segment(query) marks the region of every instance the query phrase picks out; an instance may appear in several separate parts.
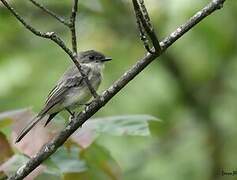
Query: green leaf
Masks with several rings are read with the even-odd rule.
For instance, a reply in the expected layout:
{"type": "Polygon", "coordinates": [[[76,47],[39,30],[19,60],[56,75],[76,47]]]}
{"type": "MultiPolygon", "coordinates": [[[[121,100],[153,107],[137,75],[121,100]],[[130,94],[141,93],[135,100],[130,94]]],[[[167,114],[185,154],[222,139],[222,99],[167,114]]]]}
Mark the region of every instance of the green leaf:
{"type": "Polygon", "coordinates": [[[51,174],[57,174],[57,175],[61,174],[61,172],[59,168],[54,162],[51,158],[47,158],[49,159],[45,159],[47,160],[42,163],[42,164],[46,166],[48,168],[44,171],[47,173],[47,172],[51,174]]]}
{"type": "Polygon", "coordinates": [[[148,115],[127,115],[125,116],[115,116],[91,120],[91,122],[95,124],[94,126],[96,131],[100,133],[102,132],[120,136],[122,135],[141,136],[146,136],[150,135],[149,127],[148,125],[148,121],[158,121],[158,119],[152,116],[148,115]]]}
{"type": "Polygon", "coordinates": [[[82,154],[82,158],[86,161],[88,166],[88,170],[87,172],[90,177],[89,179],[95,179],[99,180],[110,179],[121,179],[121,169],[118,164],[113,158],[108,150],[101,146],[95,143],[87,149],[80,154],[82,154]]]}
{"type": "Polygon", "coordinates": [[[107,133],[112,135],[123,136],[121,135],[142,136],[146,136],[150,135],[148,121],[159,121],[158,119],[152,116],[148,115],[125,115],[123,116],[115,116],[103,118],[89,119],[82,127],[82,128],[71,136],[71,139],[78,144],[83,147],[86,148],[91,145],[98,136],[99,134],[103,133],[107,133]]]}
{"type": "Polygon", "coordinates": [[[85,162],[79,159],[79,150],[77,147],[73,147],[68,150],[64,147],[62,147],[51,157],[51,161],[57,166],[60,171],[60,172],[65,173],[77,173],[82,172],[87,170],[87,168],[85,162]]]}

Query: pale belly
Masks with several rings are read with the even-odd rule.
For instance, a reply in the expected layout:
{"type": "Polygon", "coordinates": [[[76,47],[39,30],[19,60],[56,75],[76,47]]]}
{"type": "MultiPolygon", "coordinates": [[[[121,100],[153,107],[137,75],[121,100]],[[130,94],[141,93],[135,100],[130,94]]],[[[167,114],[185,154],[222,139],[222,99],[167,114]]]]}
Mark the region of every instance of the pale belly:
{"type": "MultiPolygon", "coordinates": [[[[85,87],[81,88],[82,87],[77,87],[73,88],[67,93],[65,97],[65,101],[62,103],[62,107],[64,108],[68,108],[72,110],[80,106],[82,106],[84,105],[91,99],[92,95],[90,91],[86,85],[85,87]]],[[[96,91],[98,89],[100,82],[97,81],[92,84],[92,85],[96,91]]]]}
{"type": "Polygon", "coordinates": [[[85,88],[75,88],[70,91],[71,92],[67,94],[65,100],[62,105],[65,109],[67,106],[68,108],[73,109],[77,107],[78,106],[80,106],[86,104],[90,99],[92,97],[90,92],[87,87],[85,88]]]}

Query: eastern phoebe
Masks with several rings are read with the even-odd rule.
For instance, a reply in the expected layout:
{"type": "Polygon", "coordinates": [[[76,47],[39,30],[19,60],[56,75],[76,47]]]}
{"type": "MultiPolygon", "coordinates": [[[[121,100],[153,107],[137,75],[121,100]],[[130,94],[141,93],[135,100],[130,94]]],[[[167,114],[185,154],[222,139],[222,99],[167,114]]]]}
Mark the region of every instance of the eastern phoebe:
{"type": "MultiPolygon", "coordinates": [[[[66,110],[72,115],[72,110],[79,106],[84,105],[89,101],[92,96],[90,91],[82,77],[77,67],[74,65],[67,70],[59,80],[57,84],[51,91],[48,96],[44,107],[32,121],[24,128],[16,139],[16,143],[20,141],[42,118],[47,116],[48,118],[45,124],[45,127],[61,110],[66,110]]],[[[84,72],[87,76],[90,83],[95,90],[97,90],[101,82],[102,78],[102,70],[105,62],[110,61],[112,58],[105,57],[102,53],[92,50],[84,51],[78,54],[78,60],[84,72]]]]}

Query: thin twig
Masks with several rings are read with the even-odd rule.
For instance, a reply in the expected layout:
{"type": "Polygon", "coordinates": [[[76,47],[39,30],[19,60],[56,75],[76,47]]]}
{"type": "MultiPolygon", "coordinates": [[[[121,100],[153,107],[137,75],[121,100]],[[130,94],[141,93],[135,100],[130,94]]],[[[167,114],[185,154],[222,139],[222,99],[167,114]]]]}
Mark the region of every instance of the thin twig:
{"type": "MultiPolygon", "coordinates": [[[[73,7],[72,5],[72,10],[70,20],[69,27],[71,31],[72,45],[73,52],[75,59],[77,56],[77,43],[76,26],[75,28],[76,23],[76,19],[78,8],[78,0],[74,0],[73,7]]],[[[77,61],[75,62],[74,62],[78,68],[78,69],[82,76],[84,81],[86,82],[87,86],[91,93],[94,98],[97,98],[99,96],[96,91],[92,86],[89,80],[88,79],[87,75],[86,75],[81,67],[80,63],[77,61]]]]}
{"type": "Polygon", "coordinates": [[[78,6],[78,0],[74,0],[73,6],[72,8],[72,12],[70,17],[70,21],[68,23],[66,20],[59,16],[55,13],[50,10],[43,5],[39,3],[34,0],[28,0],[31,2],[36,6],[42,10],[56,19],[63,24],[70,28],[71,32],[72,40],[72,45],[73,53],[76,53],[77,55],[77,48],[76,31],[75,24],[77,12],[78,6]]]}
{"type": "Polygon", "coordinates": [[[133,4],[134,10],[136,17],[137,26],[140,33],[140,38],[143,43],[143,44],[145,48],[149,53],[154,54],[154,53],[151,49],[149,45],[149,42],[147,38],[145,30],[141,21],[140,14],[141,16],[141,12],[139,10],[140,8],[138,2],[135,0],[133,0],[133,4]]]}
{"type": "Polygon", "coordinates": [[[53,41],[57,44],[70,56],[73,61],[76,61],[76,58],[74,56],[72,51],[68,48],[67,47],[63,41],[60,37],[55,34],[57,33],[52,32],[48,32],[44,33],[36,29],[27,23],[26,22],[10,5],[5,1],[7,0],[1,0],[1,1],[10,12],[24,25],[24,27],[30,31],[37,36],[44,38],[49,39],[53,41]]]}
{"type": "Polygon", "coordinates": [[[98,96],[97,92],[95,90],[90,83],[87,76],[86,75],[83,71],[79,62],[78,63],[77,54],[73,53],[65,44],[64,42],[56,33],[52,32],[48,32],[44,33],[36,29],[26,22],[5,0],[1,0],[1,1],[10,12],[24,25],[24,27],[31,31],[31,32],[37,36],[44,38],[49,39],[56,43],[58,45],[69,55],[71,59],[78,69],[83,78],[87,85],[87,86],[94,98],[97,98],[98,96]]]}
{"type": "MultiPolygon", "coordinates": [[[[69,27],[71,31],[72,45],[72,46],[74,57],[77,57],[77,43],[76,26],[75,28],[76,23],[76,19],[78,8],[78,0],[74,0],[73,6],[72,7],[72,11],[71,13],[69,27]]],[[[89,81],[88,78],[81,67],[80,63],[77,60],[76,65],[77,67],[82,76],[84,81],[86,82],[87,86],[91,93],[94,98],[97,98],[99,96],[96,91],[92,86],[89,81]]]]}
{"type": "MultiPolygon", "coordinates": [[[[151,40],[155,51],[152,51],[149,47],[147,42],[145,41],[143,41],[144,45],[148,52],[152,53],[150,54],[158,53],[162,50],[161,49],[159,41],[157,36],[154,30],[154,29],[151,24],[150,21],[149,15],[147,11],[144,3],[143,0],[139,0],[139,3],[138,0],[133,0],[133,5],[137,20],[138,24],[141,23],[142,25],[142,26],[151,40]]],[[[142,27],[141,29],[139,26],[139,31],[141,32],[142,27]]]]}
{"type": "Polygon", "coordinates": [[[157,34],[154,29],[150,21],[149,13],[148,12],[145,5],[144,0],[139,0],[142,14],[143,16],[141,17],[141,21],[144,27],[152,41],[152,43],[156,52],[159,52],[161,49],[157,35],[157,34]],[[149,28],[149,32],[148,30],[149,28]]]}
{"type": "MultiPolygon", "coordinates": [[[[78,0],[74,0],[72,8],[72,11],[70,19],[69,27],[71,31],[72,43],[72,47],[74,56],[77,57],[77,42],[76,25],[76,20],[78,8],[78,0]]],[[[77,60],[77,65],[78,69],[80,72],[83,78],[87,85],[87,86],[91,93],[94,98],[97,98],[99,96],[96,91],[92,86],[86,75],[81,67],[80,63],[77,60]]]]}
{"type": "Polygon", "coordinates": [[[70,19],[70,27],[72,39],[72,46],[73,52],[77,54],[77,43],[76,30],[75,26],[77,13],[78,9],[78,0],[74,0],[73,7],[72,6],[72,11],[70,19]]]}
{"type": "Polygon", "coordinates": [[[25,20],[10,6],[5,0],[1,0],[1,1],[10,12],[11,10],[11,12],[24,26],[34,34],[41,37],[50,39],[52,34],[53,33],[43,33],[37,30],[25,22],[25,20]]]}
{"type": "Polygon", "coordinates": [[[12,175],[9,179],[13,180],[22,179],[25,177],[37,167],[45,160],[57,150],[67,139],[73,133],[84,123],[109,101],[134,78],[143,70],[154,60],[158,57],[170,46],[183,35],[206,17],[212,13],[216,10],[222,7],[225,0],[212,0],[209,4],[191,18],[184,24],[180,26],[177,30],[172,33],[161,42],[161,51],[156,54],[149,54],[137,62],[131,69],[126,72],[108,89],[98,98],[93,100],[88,107],[73,119],[66,127],[66,128],[61,131],[58,136],[56,136],[53,140],[48,143],[31,159],[27,163],[21,167],[19,169],[16,173],[12,175]]]}
{"type": "Polygon", "coordinates": [[[152,54],[154,53],[151,49],[149,45],[149,42],[146,36],[146,33],[144,29],[140,19],[137,12],[135,7],[136,5],[135,3],[134,8],[134,9],[136,16],[136,20],[138,29],[140,33],[140,38],[143,43],[144,46],[147,51],[152,54]]]}
{"type": "Polygon", "coordinates": [[[39,3],[34,0],[28,0],[31,2],[36,6],[42,10],[56,19],[61,23],[69,27],[70,26],[69,23],[70,22],[68,22],[63,18],[58,15],[42,5],[42,4],[39,3]]]}
{"type": "Polygon", "coordinates": [[[147,23],[151,30],[152,28],[153,30],[152,23],[151,25],[149,14],[145,6],[144,0],[139,0],[139,1],[141,8],[142,13],[147,23]]]}

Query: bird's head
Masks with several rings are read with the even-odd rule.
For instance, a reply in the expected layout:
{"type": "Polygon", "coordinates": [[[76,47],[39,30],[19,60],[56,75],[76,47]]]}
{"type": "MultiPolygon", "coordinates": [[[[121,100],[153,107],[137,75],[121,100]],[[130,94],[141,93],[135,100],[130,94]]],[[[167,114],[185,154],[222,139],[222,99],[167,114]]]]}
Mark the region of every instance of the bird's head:
{"type": "Polygon", "coordinates": [[[78,59],[81,64],[88,65],[102,65],[106,62],[112,60],[112,58],[108,57],[107,57],[103,54],[97,51],[93,50],[89,50],[87,51],[83,51],[79,53],[78,58],[78,59]]]}

